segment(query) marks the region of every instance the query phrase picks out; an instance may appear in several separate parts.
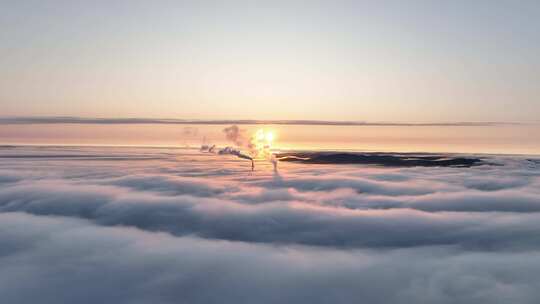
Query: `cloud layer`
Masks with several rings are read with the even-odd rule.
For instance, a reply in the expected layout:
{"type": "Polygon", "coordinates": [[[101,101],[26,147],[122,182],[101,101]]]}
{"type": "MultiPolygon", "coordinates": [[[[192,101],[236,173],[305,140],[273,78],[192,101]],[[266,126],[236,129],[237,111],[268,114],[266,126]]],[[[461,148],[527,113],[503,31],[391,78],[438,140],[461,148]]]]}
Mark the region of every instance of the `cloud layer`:
{"type": "Polygon", "coordinates": [[[493,157],[489,161],[503,166],[484,165],[472,168],[388,168],[347,165],[311,165],[281,163],[276,174],[271,164],[259,163],[254,173],[245,161],[233,157],[211,155],[185,150],[81,148],[20,148],[0,149],[0,295],[9,303],[65,303],[69,302],[148,303],[351,303],[362,299],[369,303],[535,303],[540,285],[540,169],[528,159],[493,157]]]}
{"type": "Polygon", "coordinates": [[[0,124],[154,124],[207,125],[282,125],[343,126],[398,126],[402,127],[411,126],[486,126],[509,125],[519,125],[522,123],[508,122],[450,122],[426,123],[379,122],[347,121],[311,120],[202,120],[180,119],[164,119],[142,118],[96,118],[74,117],[0,117],[0,124]]]}

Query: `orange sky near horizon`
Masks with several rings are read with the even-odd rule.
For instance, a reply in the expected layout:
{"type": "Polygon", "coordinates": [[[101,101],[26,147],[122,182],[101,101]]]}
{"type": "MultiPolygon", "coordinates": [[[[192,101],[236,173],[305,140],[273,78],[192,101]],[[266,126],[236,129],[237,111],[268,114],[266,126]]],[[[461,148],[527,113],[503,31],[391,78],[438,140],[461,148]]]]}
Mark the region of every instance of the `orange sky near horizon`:
{"type": "MultiPolygon", "coordinates": [[[[398,126],[284,126],[240,125],[240,129],[244,130],[246,139],[257,130],[262,128],[273,131],[276,137],[274,147],[284,149],[338,149],[407,152],[417,151],[428,152],[500,153],[507,154],[540,154],[540,125],[470,126],[410,126],[406,127],[398,126]]],[[[123,145],[140,146],[200,147],[204,137],[209,142],[223,146],[232,144],[225,139],[223,129],[227,126],[219,125],[159,125],[151,124],[101,125],[51,124],[49,125],[3,125],[0,129],[0,144],[90,145],[108,145],[119,146],[123,145]]]]}

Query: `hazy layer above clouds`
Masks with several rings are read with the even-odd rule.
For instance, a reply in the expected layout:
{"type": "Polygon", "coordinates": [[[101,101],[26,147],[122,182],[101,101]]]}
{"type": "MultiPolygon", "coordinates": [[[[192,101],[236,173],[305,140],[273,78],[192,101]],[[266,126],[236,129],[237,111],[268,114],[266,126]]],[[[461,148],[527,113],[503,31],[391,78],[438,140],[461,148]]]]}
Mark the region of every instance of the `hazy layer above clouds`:
{"type": "Polygon", "coordinates": [[[514,157],[491,157],[489,161],[503,166],[488,165],[470,168],[387,168],[345,165],[315,165],[280,163],[276,174],[270,163],[258,162],[253,173],[249,162],[229,156],[220,156],[183,149],[5,147],[0,151],[0,294],[7,303],[97,303],[353,303],[360,299],[368,303],[535,303],[540,296],[540,171],[538,161],[514,157]]]}

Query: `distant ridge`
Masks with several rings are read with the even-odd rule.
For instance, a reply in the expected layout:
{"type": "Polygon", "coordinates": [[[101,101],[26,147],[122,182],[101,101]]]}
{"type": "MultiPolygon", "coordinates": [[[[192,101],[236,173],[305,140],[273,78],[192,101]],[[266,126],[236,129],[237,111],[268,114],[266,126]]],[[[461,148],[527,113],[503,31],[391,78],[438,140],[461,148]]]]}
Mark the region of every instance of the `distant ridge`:
{"type": "Polygon", "coordinates": [[[168,124],[191,125],[290,125],[352,126],[401,126],[405,127],[410,126],[414,127],[417,126],[454,126],[458,127],[463,126],[478,126],[517,125],[522,125],[525,123],[509,122],[418,122],[376,122],[354,121],[313,120],[214,120],[178,119],[131,118],[96,118],[74,117],[61,117],[0,117],[0,124],[6,125],[11,124],[108,124],[168,124]]]}

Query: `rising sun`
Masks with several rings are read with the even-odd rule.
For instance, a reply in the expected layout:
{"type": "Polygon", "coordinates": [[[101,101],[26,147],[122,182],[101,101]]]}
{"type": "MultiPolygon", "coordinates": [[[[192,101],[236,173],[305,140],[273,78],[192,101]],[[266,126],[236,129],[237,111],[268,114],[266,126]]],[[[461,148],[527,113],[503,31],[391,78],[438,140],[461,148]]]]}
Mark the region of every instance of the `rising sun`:
{"type": "Polygon", "coordinates": [[[275,136],[274,131],[270,130],[260,129],[258,129],[255,134],[255,137],[258,142],[269,146],[271,145],[275,138],[275,136]]]}
{"type": "Polygon", "coordinates": [[[251,143],[257,152],[258,157],[265,157],[271,153],[272,145],[276,138],[275,132],[272,130],[263,129],[259,129],[253,134],[251,143]]]}

